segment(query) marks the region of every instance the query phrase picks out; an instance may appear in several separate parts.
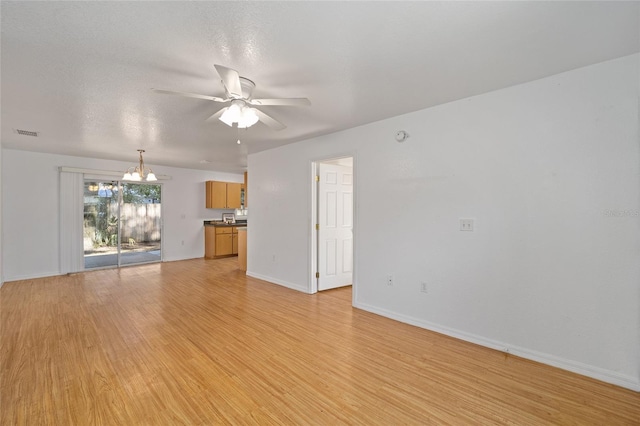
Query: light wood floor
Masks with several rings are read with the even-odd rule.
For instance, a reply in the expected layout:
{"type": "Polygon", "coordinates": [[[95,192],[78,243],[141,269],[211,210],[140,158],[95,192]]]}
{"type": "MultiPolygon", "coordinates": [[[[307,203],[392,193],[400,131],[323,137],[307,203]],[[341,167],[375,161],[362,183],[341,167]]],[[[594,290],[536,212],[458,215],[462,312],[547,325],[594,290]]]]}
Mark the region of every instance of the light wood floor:
{"type": "Polygon", "coordinates": [[[342,424],[390,425],[409,424],[507,424],[522,425],[555,424],[603,425],[640,424],[640,394],[434,333],[351,308],[350,288],[307,295],[247,277],[237,269],[237,258],[214,260],[193,260],[83,273],[77,275],[6,283],[1,290],[0,419],[3,425],[305,424],[331,425],[342,424]]]}

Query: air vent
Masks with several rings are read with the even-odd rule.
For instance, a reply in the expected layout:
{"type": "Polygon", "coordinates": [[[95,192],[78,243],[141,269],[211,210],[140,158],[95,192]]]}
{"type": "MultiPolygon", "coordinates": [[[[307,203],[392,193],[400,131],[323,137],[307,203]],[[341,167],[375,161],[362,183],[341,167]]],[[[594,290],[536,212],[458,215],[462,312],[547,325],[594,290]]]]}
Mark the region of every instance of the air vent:
{"type": "Polygon", "coordinates": [[[24,130],[20,129],[15,129],[15,132],[20,135],[30,136],[34,137],[38,137],[39,132],[33,131],[24,130]]]}

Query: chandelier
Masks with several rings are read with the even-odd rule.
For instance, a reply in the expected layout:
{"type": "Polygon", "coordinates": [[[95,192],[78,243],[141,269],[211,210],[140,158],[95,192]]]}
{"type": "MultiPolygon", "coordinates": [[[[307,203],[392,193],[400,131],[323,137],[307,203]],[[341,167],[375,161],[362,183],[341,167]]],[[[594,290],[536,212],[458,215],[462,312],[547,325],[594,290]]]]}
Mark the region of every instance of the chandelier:
{"type": "Polygon", "coordinates": [[[130,167],[124,174],[122,180],[125,181],[157,181],[157,178],[153,172],[150,168],[146,172],[145,168],[142,153],[146,151],[138,148],[139,156],[139,165],[130,167]]]}

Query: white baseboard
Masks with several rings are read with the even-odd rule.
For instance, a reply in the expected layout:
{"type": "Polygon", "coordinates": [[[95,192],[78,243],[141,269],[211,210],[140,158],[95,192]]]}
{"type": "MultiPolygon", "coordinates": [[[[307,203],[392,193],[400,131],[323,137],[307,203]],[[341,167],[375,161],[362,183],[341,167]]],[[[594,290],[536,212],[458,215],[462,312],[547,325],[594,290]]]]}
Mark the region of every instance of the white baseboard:
{"type": "Polygon", "coordinates": [[[569,371],[635,391],[640,393],[640,379],[608,370],[552,355],[494,340],[458,330],[453,329],[429,322],[355,301],[353,306],[360,309],[402,322],[462,340],[531,360],[569,371]]]}
{"type": "Polygon", "coordinates": [[[275,284],[279,285],[298,291],[309,294],[310,292],[308,288],[295,283],[293,283],[277,279],[267,276],[251,272],[252,271],[247,271],[245,275],[255,278],[275,284]]]}
{"type": "Polygon", "coordinates": [[[58,276],[63,275],[58,271],[51,271],[53,272],[35,274],[23,275],[5,277],[5,282],[17,281],[34,279],[58,276]]]}
{"type": "MultiPolygon", "coordinates": [[[[36,274],[22,275],[15,276],[11,276],[5,279],[0,286],[6,282],[25,280],[58,276],[65,275],[58,270],[53,272],[36,274]]],[[[170,262],[186,260],[198,259],[202,259],[202,255],[198,257],[174,258],[163,259],[158,263],[170,262]]],[[[96,270],[116,268],[115,264],[103,268],[100,268],[81,270],[73,273],[90,272],[96,270]]],[[[157,263],[159,262],[150,262],[146,263],[126,265],[122,265],[122,267],[128,267],[148,264],[153,263],[157,263]]]]}
{"type": "Polygon", "coordinates": [[[163,263],[168,262],[173,262],[186,260],[203,259],[203,256],[197,256],[195,257],[190,256],[186,257],[171,257],[163,258],[161,262],[163,263]]]}

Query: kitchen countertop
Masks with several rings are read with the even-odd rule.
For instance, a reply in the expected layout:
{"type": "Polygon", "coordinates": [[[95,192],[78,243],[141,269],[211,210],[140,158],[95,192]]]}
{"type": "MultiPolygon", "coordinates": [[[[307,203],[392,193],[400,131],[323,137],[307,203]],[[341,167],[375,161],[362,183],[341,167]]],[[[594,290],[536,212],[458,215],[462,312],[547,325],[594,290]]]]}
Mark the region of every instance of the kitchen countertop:
{"type": "Polygon", "coordinates": [[[204,226],[225,227],[246,227],[248,223],[237,223],[227,224],[222,222],[206,221],[205,220],[204,225],[204,226]]]}

